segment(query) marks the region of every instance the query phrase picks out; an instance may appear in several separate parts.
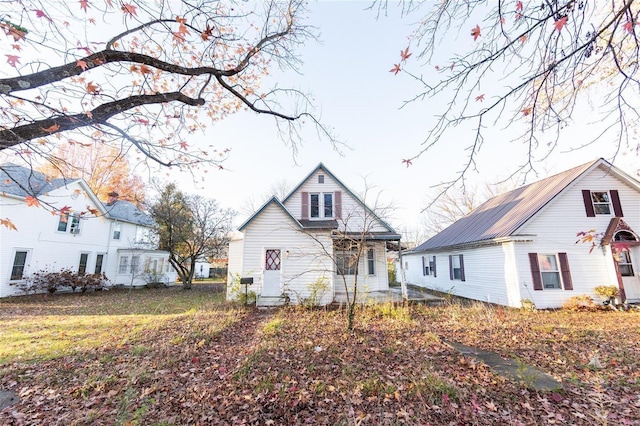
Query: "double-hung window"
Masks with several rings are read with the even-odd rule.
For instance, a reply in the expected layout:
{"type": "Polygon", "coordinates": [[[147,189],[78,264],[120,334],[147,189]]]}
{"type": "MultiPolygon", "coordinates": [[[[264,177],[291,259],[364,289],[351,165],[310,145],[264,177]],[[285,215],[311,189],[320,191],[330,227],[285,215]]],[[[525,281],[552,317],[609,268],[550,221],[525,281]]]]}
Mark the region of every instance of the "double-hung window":
{"type": "Polygon", "coordinates": [[[368,274],[372,276],[375,275],[375,253],[373,248],[369,248],[367,251],[367,260],[368,274]]]}
{"type": "Polygon", "coordinates": [[[554,254],[529,253],[529,259],[531,268],[533,283],[533,288],[538,291],[545,290],[553,290],[558,289],[573,290],[573,286],[572,281],[567,253],[562,252],[554,254]]]}
{"type": "Polygon", "coordinates": [[[451,280],[456,280],[465,281],[465,276],[463,256],[462,254],[458,255],[449,255],[450,277],[451,280]]]}
{"type": "Polygon", "coordinates": [[[28,251],[16,251],[15,254],[11,272],[10,280],[13,281],[22,280],[24,275],[25,268],[28,255],[28,251]]]}
{"type": "Polygon", "coordinates": [[[310,201],[309,205],[310,211],[310,218],[334,218],[333,193],[309,193],[310,201]]]}
{"type": "Polygon", "coordinates": [[[338,275],[355,275],[356,267],[356,263],[357,259],[356,250],[345,250],[336,252],[336,267],[338,275]]]}
{"type": "Polygon", "coordinates": [[[121,274],[125,274],[128,272],[129,262],[129,257],[127,256],[122,256],[119,258],[119,262],[118,273],[121,274]]]}
{"type": "Polygon", "coordinates": [[[610,201],[609,192],[605,191],[603,192],[591,192],[592,203],[593,205],[594,211],[596,215],[607,215],[611,214],[611,208],[610,201]]]}
{"type": "Polygon", "coordinates": [[[544,289],[558,289],[562,288],[561,285],[560,272],[558,267],[558,263],[555,255],[538,254],[538,260],[540,267],[540,271],[543,285],[544,289]]]}
{"type": "Polygon", "coordinates": [[[88,253],[81,253],[80,256],[79,264],[78,269],[78,275],[84,275],[86,272],[87,265],[88,259],[88,253]]]}
{"type": "Polygon", "coordinates": [[[72,234],[76,235],[80,233],[80,216],[76,213],[70,214],[66,213],[61,215],[60,214],[57,230],[60,232],[68,232],[72,234]]]}
{"type": "Polygon", "coordinates": [[[94,272],[96,274],[101,274],[102,272],[103,265],[104,259],[104,254],[97,254],[96,259],[95,267],[94,272]]]}

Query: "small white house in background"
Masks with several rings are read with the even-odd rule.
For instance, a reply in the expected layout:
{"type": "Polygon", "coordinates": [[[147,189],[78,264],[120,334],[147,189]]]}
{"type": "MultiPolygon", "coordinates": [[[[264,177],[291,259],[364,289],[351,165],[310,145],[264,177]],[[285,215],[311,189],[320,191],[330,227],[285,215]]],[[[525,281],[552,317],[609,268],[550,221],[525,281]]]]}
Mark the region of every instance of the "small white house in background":
{"type": "Polygon", "coordinates": [[[593,288],[604,285],[616,285],[628,302],[640,302],[640,182],[604,160],[599,159],[493,198],[433,237],[402,256],[405,275],[408,283],[468,298],[520,308],[522,300],[530,299],[538,308],[559,308],[571,296],[586,294],[598,300],[593,288]],[[593,251],[589,244],[577,243],[578,233],[593,230],[601,237],[593,251]]]}
{"type": "Polygon", "coordinates": [[[66,268],[82,273],[106,273],[111,285],[144,285],[151,274],[144,275],[145,271],[156,271],[156,277],[170,284],[175,282],[176,274],[168,262],[168,252],[154,250],[157,246],[152,237],[150,219],[136,208],[134,204],[114,197],[106,204],[101,203],[82,179],[49,179],[42,173],[15,164],[2,164],[0,172],[0,217],[8,221],[16,227],[0,226],[0,297],[21,294],[16,286],[32,273],[41,270],[57,271],[66,268]],[[38,198],[31,198],[29,194],[34,194],[38,198]]]}
{"type": "Polygon", "coordinates": [[[355,266],[347,261],[353,252],[345,244],[345,235],[363,235],[367,244],[366,253],[361,257],[358,269],[358,292],[363,293],[389,290],[386,256],[387,244],[400,241],[400,235],[380,218],[322,164],[318,164],[282,202],[274,196],[240,226],[229,247],[227,298],[234,299],[239,291],[244,293],[244,286],[239,286],[238,278],[252,279],[253,283],[248,290],[258,294],[258,305],[271,305],[284,303],[286,295],[292,303],[300,303],[303,299],[314,298],[321,306],[330,303],[341,293],[346,293],[343,277],[347,279],[347,288],[353,288],[355,266]]]}

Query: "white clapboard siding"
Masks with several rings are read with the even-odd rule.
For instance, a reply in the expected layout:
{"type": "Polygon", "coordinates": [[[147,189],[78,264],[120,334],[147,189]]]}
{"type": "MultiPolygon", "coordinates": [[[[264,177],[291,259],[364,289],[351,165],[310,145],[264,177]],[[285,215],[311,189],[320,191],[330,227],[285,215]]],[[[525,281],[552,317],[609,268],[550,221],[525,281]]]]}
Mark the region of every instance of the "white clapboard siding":
{"type": "Polygon", "coordinates": [[[302,192],[313,193],[335,193],[337,190],[342,192],[341,196],[342,200],[341,205],[342,214],[338,221],[338,225],[341,230],[346,230],[350,232],[357,232],[364,229],[369,232],[384,232],[388,230],[369,212],[367,212],[360,202],[351,196],[347,189],[331,178],[329,174],[320,169],[313,174],[302,184],[298,190],[287,199],[284,205],[296,218],[301,219],[302,215],[302,192]],[[318,175],[324,175],[324,183],[318,183],[318,175]]]}
{"type": "Polygon", "coordinates": [[[516,256],[520,282],[527,285],[523,292],[524,298],[532,298],[537,307],[544,308],[560,307],[569,297],[585,294],[595,297],[594,288],[600,285],[617,285],[615,271],[612,267],[610,249],[595,248],[590,254],[590,244],[576,243],[578,232],[588,231],[592,229],[599,233],[605,232],[614,214],[591,217],[586,216],[581,190],[600,191],[618,190],[625,221],[635,232],[640,231],[640,193],[605,170],[597,168],[569,187],[558,197],[521,228],[520,233],[534,235],[534,242],[516,245],[516,256]],[[528,253],[554,254],[559,252],[567,253],[573,284],[573,291],[555,290],[533,291],[532,278],[529,264],[528,253]]]}
{"type": "Polygon", "coordinates": [[[254,277],[255,289],[261,289],[263,281],[264,255],[266,249],[281,249],[281,289],[292,297],[303,298],[309,296],[309,285],[321,279],[326,280],[328,288],[322,298],[322,303],[328,303],[333,299],[332,286],[332,278],[333,264],[330,258],[332,243],[328,234],[316,236],[321,241],[317,242],[301,231],[295,222],[279,207],[275,204],[269,204],[244,230],[244,241],[242,253],[242,277],[254,277]],[[329,250],[329,256],[322,250],[320,242],[329,250]]]}

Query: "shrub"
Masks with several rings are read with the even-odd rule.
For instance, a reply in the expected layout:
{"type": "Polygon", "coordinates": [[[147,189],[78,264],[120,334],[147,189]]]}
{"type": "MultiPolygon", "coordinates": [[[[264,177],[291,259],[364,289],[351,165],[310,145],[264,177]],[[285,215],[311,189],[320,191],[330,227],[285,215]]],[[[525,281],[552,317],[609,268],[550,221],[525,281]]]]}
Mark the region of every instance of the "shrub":
{"type": "Polygon", "coordinates": [[[529,299],[521,299],[521,308],[523,311],[527,311],[532,312],[536,311],[536,306],[534,302],[529,299]]]}
{"type": "Polygon", "coordinates": [[[611,285],[609,286],[599,286],[594,289],[595,293],[600,296],[608,300],[609,299],[616,297],[619,293],[618,288],[619,287],[611,285]]]}
{"type": "Polygon", "coordinates": [[[303,298],[297,297],[301,305],[307,308],[311,308],[319,306],[325,293],[329,290],[329,285],[326,279],[326,277],[322,276],[308,286],[309,293],[308,297],[303,298]]]}
{"type": "Polygon", "coordinates": [[[594,302],[590,296],[585,294],[571,297],[563,304],[563,309],[574,311],[594,311],[599,309],[599,305],[594,302]]]}
{"type": "Polygon", "coordinates": [[[51,271],[46,268],[35,272],[25,279],[24,283],[17,284],[17,287],[26,294],[46,291],[52,294],[62,289],[71,288],[74,292],[78,287],[83,293],[90,289],[101,289],[106,283],[108,279],[104,273],[98,274],[79,274],[73,271],[69,268],[63,268],[58,271],[51,271]]]}

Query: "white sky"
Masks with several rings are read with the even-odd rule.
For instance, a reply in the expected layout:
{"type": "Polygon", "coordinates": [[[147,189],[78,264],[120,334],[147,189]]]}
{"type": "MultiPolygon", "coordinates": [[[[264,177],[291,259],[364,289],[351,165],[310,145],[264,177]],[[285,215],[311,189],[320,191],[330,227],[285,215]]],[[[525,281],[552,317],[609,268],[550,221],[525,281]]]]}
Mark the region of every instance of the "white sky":
{"type": "MultiPolygon", "coordinates": [[[[195,186],[192,176],[165,169],[160,173],[166,180],[176,180],[182,190],[216,199],[224,206],[240,211],[248,199],[262,196],[274,184],[287,180],[293,187],[321,162],[357,194],[365,188],[365,177],[372,192],[380,192],[382,201],[393,204],[397,210],[388,220],[398,231],[413,230],[419,225],[420,212],[430,201],[431,187],[455,178],[467,160],[465,148],[474,138],[473,130],[468,127],[458,127],[435,147],[407,168],[401,161],[416,154],[434,118],[444,107],[435,99],[412,103],[401,109],[404,101],[413,97],[421,88],[405,73],[394,74],[388,71],[400,60],[400,51],[407,47],[415,17],[401,19],[393,1],[388,15],[377,19],[375,11],[367,10],[371,0],[358,1],[326,1],[310,2],[309,23],[319,29],[321,44],[309,41],[299,53],[304,63],[299,74],[292,72],[272,75],[280,87],[294,87],[313,94],[321,121],[331,127],[338,139],[346,144],[341,155],[333,149],[327,140],[318,140],[313,132],[308,132],[295,160],[291,149],[280,140],[272,117],[243,112],[210,126],[205,135],[194,135],[188,145],[213,145],[219,150],[231,148],[230,156],[221,172],[215,168],[205,174],[199,173],[195,186]]],[[[569,149],[587,142],[595,133],[586,124],[593,106],[589,105],[574,115],[575,122],[562,131],[561,144],[552,155],[535,165],[539,176],[529,175],[531,181],[601,157],[611,160],[615,153],[615,139],[606,137],[584,149],[575,151],[569,149]]],[[[526,159],[525,145],[513,141],[518,128],[486,129],[486,142],[477,158],[478,169],[467,176],[471,184],[498,181],[513,173],[526,159]]],[[[461,25],[459,38],[452,34],[442,41],[441,56],[422,69],[426,78],[434,76],[434,64],[446,65],[454,48],[472,43],[470,31],[478,22],[461,25]]],[[[633,174],[640,170],[640,160],[637,154],[621,153],[614,164],[633,174]]],[[[236,220],[237,226],[247,218],[241,213],[236,220]]],[[[481,90],[491,93],[491,80],[481,90]]],[[[535,153],[538,159],[543,158],[543,149],[535,153]]],[[[412,62],[412,69],[417,70],[417,62],[412,62]]]]}
{"type": "MultiPolygon", "coordinates": [[[[299,76],[292,73],[277,77],[281,87],[296,87],[313,92],[323,121],[332,127],[339,139],[349,145],[342,156],[333,150],[329,143],[312,137],[301,147],[295,161],[291,150],[279,139],[272,118],[251,113],[240,113],[211,127],[203,142],[214,143],[218,148],[231,147],[231,154],[222,171],[210,171],[196,189],[190,177],[179,178],[183,188],[218,200],[225,206],[240,210],[248,197],[262,195],[274,184],[286,178],[294,186],[321,161],[356,194],[365,188],[364,177],[385,202],[393,203],[396,209],[389,222],[399,230],[416,228],[421,210],[427,203],[430,187],[454,178],[466,161],[465,146],[474,138],[471,130],[460,129],[453,132],[432,151],[407,168],[401,161],[416,153],[434,117],[442,108],[428,100],[411,104],[402,109],[403,101],[412,97],[420,89],[407,75],[388,72],[399,59],[399,52],[407,46],[407,38],[411,31],[410,19],[400,20],[398,12],[376,19],[376,12],[365,10],[370,1],[323,1],[311,4],[310,23],[320,29],[322,44],[310,43],[300,52],[304,65],[299,76]]],[[[471,181],[492,182],[505,178],[525,160],[524,145],[512,142],[514,131],[488,131],[488,137],[478,159],[478,171],[469,175],[471,181]]],[[[586,141],[585,123],[577,123],[564,130],[563,143],[547,160],[536,165],[539,175],[529,177],[531,181],[601,157],[609,159],[614,155],[614,143],[610,139],[575,152],[567,152],[568,148],[586,141]]],[[[640,168],[638,155],[620,155],[614,163],[633,174],[640,168]]],[[[238,225],[247,218],[242,213],[237,220],[238,225]]]]}

